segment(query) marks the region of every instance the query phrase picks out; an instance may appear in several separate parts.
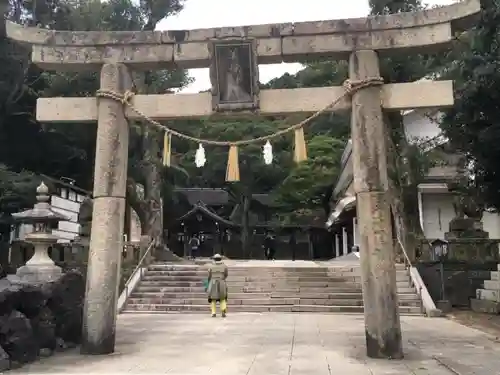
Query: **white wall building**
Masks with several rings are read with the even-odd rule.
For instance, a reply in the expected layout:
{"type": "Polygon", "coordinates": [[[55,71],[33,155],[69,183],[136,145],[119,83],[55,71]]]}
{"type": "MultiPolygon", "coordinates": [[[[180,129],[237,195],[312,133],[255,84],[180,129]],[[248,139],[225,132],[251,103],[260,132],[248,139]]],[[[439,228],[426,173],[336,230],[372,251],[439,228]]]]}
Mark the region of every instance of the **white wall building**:
{"type": "MultiPolygon", "coordinates": [[[[90,192],[75,186],[69,181],[64,181],[53,179],[47,176],[43,176],[43,179],[48,181],[55,186],[56,190],[51,196],[50,203],[55,211],[67,217],[70,220],[58,222],[58,229],[53,229],[52,233],[60,238],[59,243],[67,243],[75,239],[79,232],[80,226],[78,223],[78,215],[81,203],[87,197],[91,195],[90,192]]],[[[21,224],[13,227],[11,234],[11,241],[23,241],[26,235],[32,232],[32,224],[21,224]]]]}
{"type": "MultiPolygon", "coordinates": [[[[69,221],[62,221],[58,223],[58,228],[51,230],[53,234],[59,237],[58,243],[68,243],[75,239],[79,234],[80,226],[78,222],[78,215],[81,204],[87,197],[91,196],[91,193],[72,184],[71,181],[64,181],[51,178],[47,176],[42,176],[43,179],[50,182],[56,189],[51,196],[50,203],[55,211],[67,217],[69,221]]],[[[21,224],[12,227],[10,242],[17,241],[23,241],[26,235],[32,232],[33,229],[31,224],[21,224]]],[[[132,210],[131,216],[130,237],[130,241],[139,243],[141,235],[141,226],[136,212],[132,210]]]]}
{"type": "MultiPolygon", "coordinates": [[[[457,167],[449,166],[438,166],[430,168],[423,183],[419,184],[417,200],[419,211],[419,218],[425,237],[430,240],[439,238],[444,240],[444,234],[449,231],[449,223],[455,216],[455,210],[453,206],[453,194],[449,192],[447,183],[457,175],[457,167]]],[[[351,153],[353,143],[349,141],[342,157],[342,167],[340,175],[334,190],[334,196],[338,203],[328,220],[327,225],[331,226],[335,223],[340,227],[335,231],[337,248],[341,248],[340,253],[345,253],[343,243],[349,252],[352,245],[358,245],[357,238],[357,215],[355,211],[355,200],[352,181],[353,177],[351,153]]],[[[416,109],[403,113],[406,137],[411,142],[427,142],[431,148],[447,141],[441,134],[437,119],[440,114],[435,111],[416,109]]],[[[488,232],[491,239],[500,239],[500,216],[495,213],[485,212],[482,219],[484,230],[488,232]]]]}

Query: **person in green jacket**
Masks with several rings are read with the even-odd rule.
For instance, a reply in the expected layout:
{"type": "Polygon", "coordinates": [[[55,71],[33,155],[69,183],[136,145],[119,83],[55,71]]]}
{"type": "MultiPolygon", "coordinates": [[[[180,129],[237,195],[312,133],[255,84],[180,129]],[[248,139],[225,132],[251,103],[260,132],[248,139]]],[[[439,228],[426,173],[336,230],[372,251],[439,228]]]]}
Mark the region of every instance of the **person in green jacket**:
{"type": "Polygon", "coordinates": [[[208,288],[207,286],[208,301],[211,306],[211,311],[212,317],[216,317],[216,303],[219,301],[222,317],[226,317],[227,311],[227,298],[228,296],[226,280],[228,276],[228,267],[223,262],[220,254],[215,254],[213,257],[213,263],[210,265],[208,275],[208,288]]]}

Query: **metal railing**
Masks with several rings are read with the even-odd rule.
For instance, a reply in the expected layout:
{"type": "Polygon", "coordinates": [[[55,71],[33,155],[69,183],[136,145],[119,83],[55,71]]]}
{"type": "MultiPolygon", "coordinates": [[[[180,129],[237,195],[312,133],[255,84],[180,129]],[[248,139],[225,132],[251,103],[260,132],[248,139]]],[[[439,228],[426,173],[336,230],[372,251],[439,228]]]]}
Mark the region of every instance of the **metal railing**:
{"type": "Polygon", "coordinates": [[[411,286],[416,289],[419,297],[421,301],[421,308],[422,312],[429,316],[440,316],[441,314],[440,310],[436,308],[435,304],[426,287],[419,273],[417,268],[413,264],[409,257],[398,233],[396,233],[396,238],[404,256],[405,267],[409,272],[411,286]]]}
{"type": "Polygon", "coordinates": [[[130,276],[125,283],[124,288],[118,299],[118,313],[122,310],[135,286],[136,282],[140,281],[143,277],[144,263],[152,249],[155,243],[154,238],[149,244],[146,249],[146,250],[142,256],[139,260],[137,265],[132,272],[130,276]],[[137,277],[138,272],[139,273],[138,280],[137,277]]]}
{"type": "Polygon", "coordinates": [[[408,255],[402,242],[398,233],[396,233],[396,238],[401,249],[405,259],[404,260],[405,267],[412,267],[413,265],[408,255]]]}
{"type": "Polygon", "coordinates": [[[413,276],[411,271],[412,271],[413,266],[412,262],[409,257],[403,244],[398,233],[396,233],[396,238],[404,256],[404,261],[405,269],[407,269],[409,273],[410,279],[410,286],[417,290],[417,293],[421,301],[421,305],[420,308],[422,313],[425,313],[425,309],[424,304],[422,300],[422,286],[419,282],[419,285],[416,285],[417,283],[413,276]]]}

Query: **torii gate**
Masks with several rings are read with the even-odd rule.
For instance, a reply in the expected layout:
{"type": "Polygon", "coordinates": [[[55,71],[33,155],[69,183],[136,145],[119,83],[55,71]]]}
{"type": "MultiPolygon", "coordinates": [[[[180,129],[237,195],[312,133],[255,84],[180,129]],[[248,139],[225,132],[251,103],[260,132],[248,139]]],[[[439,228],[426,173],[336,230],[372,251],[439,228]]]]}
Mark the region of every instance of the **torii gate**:
{"type": "MultiPolygon", "coordinates": [[[[349,59],[349,78],[356,81],[379,78],[379,56],[397,53],[418,53],[449,46],[455,32],[468,28],[480,10],[480,0],[465,0],[450,6],[415,12],[365,18],[191,30],[143,32],[67,32],[28,28],[7,22],[4,30],[9,38],[32,45],[32,60],[41,67],[50,70],[78,71],[92,69],[101,71],[101,89],[122,93],[131,88],[129,70],[214,67],[214,46],[221,42],[251,44],[254,65],[324,59],[349,59]]],[[[382,111],[451,106],[453,102],[452,81],[401,83],[369,87],[352,94],[352,100],[343,100],[334,110],[351,108],[354,182],[358,208],[367,352],[369,357],[402,358],[403,354],[396,285],[395,258],[391,232],[385,135],[382,111]]],[[[82,351],[93,355],[114,352],[118,274],[122,238],[127,167],[128,131],[127,119],[139,118],[136,113],[124,109],[121,103],[108,98],[42,98],[37,101],[37,119],[41,122],[98,122],[95,169],[94,204],[84,317],[84,339],[82,351]]],[[[253,70],[251,101],[232,114],[236,116],[243,112],[260,115],[304,113],[316,112],[344,93],[343,87],[309,88],[259,91],[255,85],[257,71],[253,70]]],[[[138,95],[133,98],[133,105],[151,119],[159,120],[213,116],[223,109],[215,86],[211,93],[183,95],[138,95]]],[[[230,102],[225,109],[236,109],[230,102]]],[[[1,7],[6,8],[8,3],[2,0],[1,7]]]]}

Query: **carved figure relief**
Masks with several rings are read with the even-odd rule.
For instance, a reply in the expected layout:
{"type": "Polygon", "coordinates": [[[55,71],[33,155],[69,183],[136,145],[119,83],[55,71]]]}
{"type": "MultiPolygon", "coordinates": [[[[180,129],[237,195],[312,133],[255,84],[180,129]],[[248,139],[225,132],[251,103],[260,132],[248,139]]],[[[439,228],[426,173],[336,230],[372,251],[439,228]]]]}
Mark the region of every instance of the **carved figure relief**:
{"type": "Polygon", "coordinates": [[[230,55],[228,63],[228,70],[226,73],[226,85],[225,90],[222,90],[222,102],[248,102],[252,100],[250,95],[251,89],[248,84],[248,79],[244,80],[244,72],[239,59],[236,48],[232,47],[230,51],[230,55]]]}
{"type": "Polygon", "coordinates": [[[252,42],[223,42],[212,44],[212,63],[210,71],[212,86],[213,106],[215,110],[228,110],[249,109],[256,108],[258,104],[257,93],[258,95],[258,70],[255,59],[254,46],[252,42]]]}

